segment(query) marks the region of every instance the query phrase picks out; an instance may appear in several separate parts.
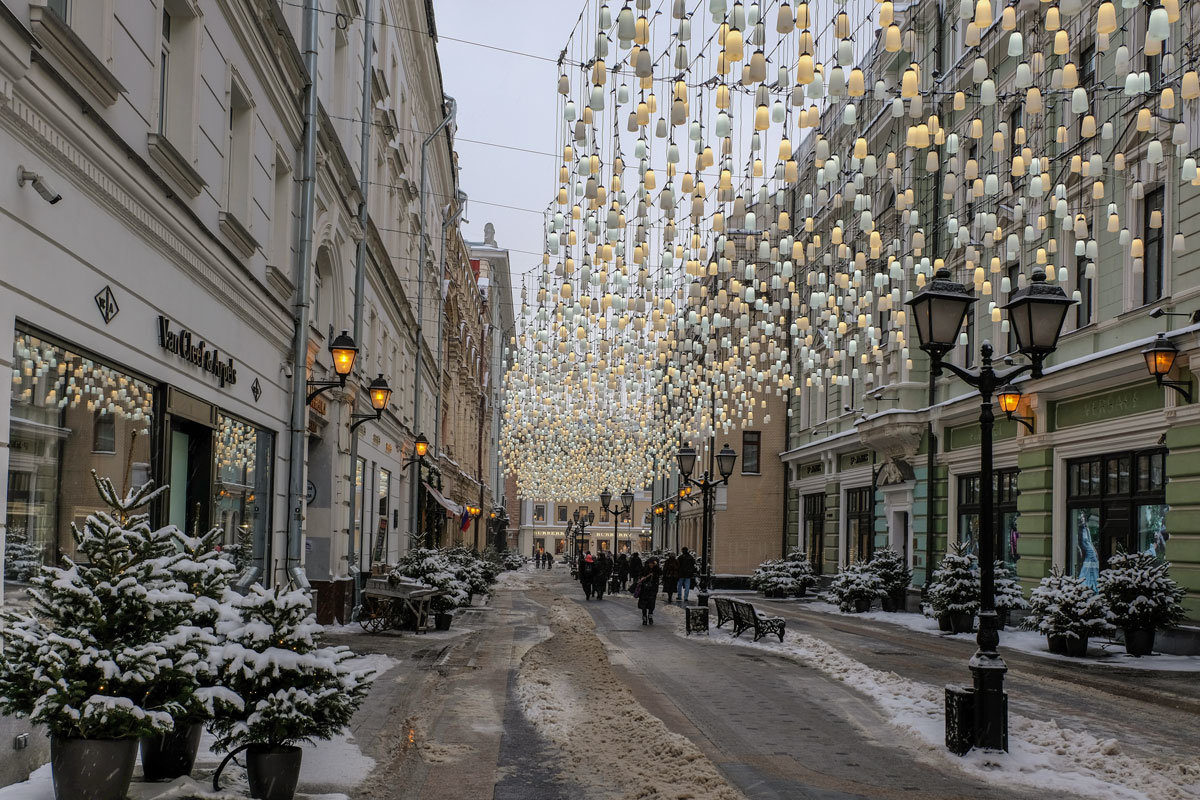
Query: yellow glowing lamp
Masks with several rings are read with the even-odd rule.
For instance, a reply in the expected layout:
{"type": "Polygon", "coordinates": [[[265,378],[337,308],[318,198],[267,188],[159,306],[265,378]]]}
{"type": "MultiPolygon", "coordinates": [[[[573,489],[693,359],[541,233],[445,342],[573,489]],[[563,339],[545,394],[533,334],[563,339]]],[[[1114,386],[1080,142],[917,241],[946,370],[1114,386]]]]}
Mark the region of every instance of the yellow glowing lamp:
{"type": "Polygon", "coordinates": [[[1160,333],[1149,347],[1142,351],[1149,372],[1156,380],[1160,380],[1170,374],[1178,354],[1178,349],[1173,343],[1160,333]]]}
{"type": "Polygon", "coordinates": [[[369,386],[369,391],[372,408],[381,413],[387,406],[392,394],[392,391],[383,375],[379,374],[372,382],[369,386]]]}
{"type": "Polygon", "coordinates": [[[339,335],[332,340],[329,348],[333,359],[333,367],[335,372],[340,378],[344,378],[350,374],[354,365],[358,349],[353,339],[349,336],[348,331],[343,330],[339,335]]]}
{"type": "Polygon", "coordinates": [[[1001,410],[1007,415],[1010,415],[1018,409],[1022,395],[1020,391],[1014,386],[1010,384],[1006,384],[997,392],[997,400],[1001,410]]]}
{"type": "Polygon", "coordinates": [[[425,457],[428,452],[429,443],[424,434],[420,434],[416,440],[414,446],[417,457],[425,457]]]}

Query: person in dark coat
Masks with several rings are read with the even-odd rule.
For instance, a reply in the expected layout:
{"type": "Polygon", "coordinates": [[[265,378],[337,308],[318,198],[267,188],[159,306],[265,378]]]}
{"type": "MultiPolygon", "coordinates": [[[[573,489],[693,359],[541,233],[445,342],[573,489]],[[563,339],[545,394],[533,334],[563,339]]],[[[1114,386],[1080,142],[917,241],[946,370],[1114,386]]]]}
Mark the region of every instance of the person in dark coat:
{"type": "Polygon", "coordinates": [[[602,600],[605,591],[607,587],[607,583],[611,575],[613,562],[608,554],[604,552],[599,552],[596,564],[596,568],[593,575],[592,590],[598,600],[602,600]]]}
{"type": "Polygon", "coordinates": [[[592,596],[594,575],[596,571],[596,562],[589,550],[584,555],[579,567],[579,579],[584,590],[586,599],[590,600],[592,596]]]}
{"type": "Polygon", "coordinates": [[[678,576],[678,562],[674,552],[667,555],[662,568],[662,586],[667,598],[668,604],[673,602],[672,596],[676,593],[678,576]]]}
{"type": "Polygon", "coordinates": [[[629,576],[631,583],[631,588],[636,585],[640,578],[642,572],[643,566],[641,558],[639,554],[635,552],[630,558],[629,563],[629,576]]]}
{"type": "Polygon", "coordinates": [[[643,625],[653,625],[653,614],[660,585],[662,573],[657,557],[649,557],[636,586],[639,610],[641,609],[643,625]]]}
{"type": "Polygon", "coordinates": [[[685,604],[688,602],[688,596],[694,579],[696,575],[696,563],[694,557],[685,546],[678,559],[678,567],[677,592],[681,601],[685,604]]]}
{"type": "Polygon", "coordinates": [[[618,587],[621,592],[625,591],[629,576],[629,557],[627,553],[621,552],[617,557],[615,563],[615,570],[619,585],[618,587]]]}

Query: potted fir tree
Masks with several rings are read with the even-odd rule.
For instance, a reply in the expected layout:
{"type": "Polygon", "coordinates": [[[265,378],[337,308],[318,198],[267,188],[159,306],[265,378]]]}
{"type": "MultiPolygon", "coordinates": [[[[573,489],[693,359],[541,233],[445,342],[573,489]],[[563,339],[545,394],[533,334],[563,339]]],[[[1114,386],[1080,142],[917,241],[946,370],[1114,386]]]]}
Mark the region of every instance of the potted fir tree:
{"type": "Polygon", "coordinates": [[[1076,657],[1085,657],[1089,638],[1109,634],[1114,630],[1110,620],[1112,615],[1102,596],[1091,589],[1084,579],[1066,575],[1056,566],[1031,594],[1028,614],[1022,622],[1022,627],[1047,635],[1049,652],[1076,657]]]}
{"type": "Polygon", "coordinates": [[[140,750],[144,776],[148,780],[170,780],[190,773],[194,764],[204,723],[223,705],[235,710],[242,704],[240,699],[222,687],[210,660],[211,651],[218,643],[215,631],[234,565],[226,553],[218,551],[215,546],[222,531],[214,529],[204,536],[189,535],[175,529],[170,555],[160,557],[160,565],[173,577],[184,592],[175,607],[184,636],[169,642],[162,674],[148,689],[145,702],[153,706],[174,705],[174,728],[171,732],[142,737],[140,750]]]}
{"type": "Polygon", "coordinates": [[[792,576],[783,561],[770,559],[763,562],[755,569],[750,578],[750,586],[768,598],[782,598],[787,597],[793,587],[792,576]]]}
{"type": "Polygon", "coordinates": [[[1127,652],[1134,656],[1149,655],[1152,651],[1156,630],[1177,625],[1182,618],[1183,610],[1180,603],[1185,593],[1168,574],[1169,562],[1160,562],[1152,553],[1117,553],[1110,558],[1108,568],[1100,572],[1098,589],[1110,607],[1115,625],[1122,628],[1127,652]]]}
{"type": "Polygon", "coordinates": [[[138,513],[161,493],[148,483],[122,497],[109,480],[92,475],[106,510],[88,516],[82,529],[71,528],[78,555],[63,568],[41,566],[31,577],[32,610],[24,612],[5,612],[0,627],[6,650],[0,662],[0,710],[27,717],[46,726],[51,738],[51,768],[57,800],[124,800],[133,774],[139,737],[172,731],[174,714],[182,710],[178,698],[148,699],[148,690],[174,667],[162,655],[188,634],[177,622],[180,587],[158,558],[170,544],[171,529],[152,530],[147,513],[138,513]]]}
{"type": "Polygon", "coordinates": [[[438,594],[431,597],[430,608],[435,617],[436,630],[448,630],[451,624],[453,610],[469,603],[469,585],[460,576],[463,572],[444,551],[424,548],[417,548],[409,552],[389,575],[389,580],[394,582],[402,578],[413,579],[438,590],[438,594]]]}
{"type": "Polygon", "coordinates": [[[927,602],[925,613],[938,619],[942,630],[955,633],[970,633],[974,627],[974,617],[979,608],[980,587],[976,559],[967,553],[963,545],[955,545],[954,550],[943,558],[938,569],[934,571],[927,589],[927,602]]]}
{"type": "Polygon", "coordinates": [[[1002,629],[1008,624],[1012,610],[1027,610],[1030,606],[1025,599],[1019,582],[1003,560],[995,560],[994,565],[994,603],[997,614],[998,628],[1002,629]]]}
{"type": "Polygon", "coordinates": [[[804,597],[809,589],[817,583],[812,566],[805,552],[794,548],[784,559],[784,563],[792,579],[792,594],[797,597],[804,597]]]}
{"type": "Polygon", "coordinates": [[[893,549],[880,549],[875,552],[869,564],[872,571],[879,577],[884,593],[882,597],[882,606],[884,611],[889,612],[901,611],[905,610],[907,589],[912,579],[912,572],[908,567],[903,556],[893,549]]]}
{"type": "Polygon", "coordinates": [[[298,780],[302,756],[298,743],[331,738],[345,727],[365,696],[371,672],[352,672],[344,662],[353,655],[346,647],[320,647],[321,627],[315,621],[308,596],[303,591],[269,590],[255,584],[244,597],[233,598],[233,613],[227,613],[217,626],[225,641],[213,658],[228,689],[243,699],[241,710],[218,713],[209,726],[217,736],[216,747],[229,751],[213,778],[216,791],[221,770],[236,753],[246,749],[247,772],[251,796],[260,800],[292,800],[298,780]]]}
{"type": "Polygon", "coordinates": [[[873,600],[884,595],[883,587],[879,578],[866,562],[858,561],[848,565],[837,574],[830,585],[828,596],[844,612],[864,613],[870,610],[873,600]]]}

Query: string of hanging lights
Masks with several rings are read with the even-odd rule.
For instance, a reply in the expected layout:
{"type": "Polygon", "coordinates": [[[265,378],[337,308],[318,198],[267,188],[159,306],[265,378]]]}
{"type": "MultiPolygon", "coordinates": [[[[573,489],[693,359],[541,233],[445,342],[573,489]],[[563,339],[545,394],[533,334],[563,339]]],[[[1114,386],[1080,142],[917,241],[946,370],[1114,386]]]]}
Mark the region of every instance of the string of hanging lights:
{"type": "MultiPolygon", "coordinates": [[[[1190,127],[1200,87],[1191,41],[1198,23],[1173,0],[1018,2],[963,0],[942,11],[938,3],[855,0],[732,2],[725,0],[634,0],[620,4],[589,0],[562,54],[557,83],[561,153],[552,204],[545,217],[545,250],[533,292],[523,292],[517,335],[512,338],[502,451],[524,497],[591,499],[607,486],[639,485],[668,472],[681,441],[703,442],[741,427],[768,423],[767,398],[854,384],[865,391],[906,377],[912,366],[903,304],[944,266],[984,299],[994,339],[1008,333],[1001,302],[1039,270],[1065,285],[1079,258],[1090,280],[1099,256],[1099,225],[1126,248],[1135,277],[1146,268],[1146,233],[1129,224],[1127,197],[1139,202],[1153,184],[1200,184],[1190,127]]],[[[1149,214],[1149,223],[1178,254],[1186,244],[1161,207],[1149,214]]]]}

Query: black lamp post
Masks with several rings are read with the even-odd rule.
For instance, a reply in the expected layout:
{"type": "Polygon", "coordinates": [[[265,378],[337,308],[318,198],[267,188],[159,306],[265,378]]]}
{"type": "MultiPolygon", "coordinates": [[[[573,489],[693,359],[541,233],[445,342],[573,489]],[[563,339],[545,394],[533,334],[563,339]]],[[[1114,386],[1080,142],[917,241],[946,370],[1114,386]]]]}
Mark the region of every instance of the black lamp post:
{"type": "Polygon", "coordinates": [[[595,511],[590,511],[583,516],[577,507],[573,513],[572,517],[575,524],[573,537],[575,556],[578,559],[580,547],[580,540],[584,537],[587,527],[593,523],[595,518],[595,511]]]}
{"type": "Polygon", "coordinates": [[[424,487],[419,484],[422,480],[425,463],[425,458],[430,444],[423,433],[418,435],[414,443],[414,456],[406,461],[404,466],[415,466],[414,480],[417,484],[417,520],[421,530],[417,532],[421,540],[421,546],[425,546],[426,525],[422,514],[423,508],[424,487]]]}
{"type": "Polygon", "coordinates": [[[600,497],[602,506],[606,512],[613,513],[614,523],[614,528],[612,550],[613,557],[615,558],[618,544],[618,528],[620,515],[632,510],[634,498],[634,494],[631,488],[627,487],[620,497],[622,504],[620,508],[610,508],[610,504],[613,498],[612,494],[607,488],[602,492],[600,497]]]}
{"type": "Polygon", "coordinates": [[[492,529],[493,542],[497,551],[503,553],[507,548],[507,530],[509,520],[505,506],[495,506],[490,513],[490,518],[492,529]]]}
{"type": "Polygon", "coordinates": [[[1016,292],[1006,307],[1020,352],[1033,362],[998,373],[992,366],[993,347],[985,340],[981,346],[981,366],[969,371],[942,359],[956,344],[966,315],[976,299],[962,284],[952,281],[949,269],[942,268],[923,290],[906,303],[912,310],[921,348],[931,356],[931,372],[936,377],[946,368],[980,393],[980,507],[979,564],[981,581],[978,648],[969,663],[974,685],[973,746],[1007,751],[1007,700],[1003,687],[1006,665],[997,651],[999,639],[994,597],[994,530],[993,423],[992,397],[1003,386],[1006,414],[1014,406],[1009,381],[1026,372],[1041,378],[1043,361],[1056,347],[1067,309],[1074,303],[1059,286],[1045,283],[1046,273],[1037,267],[1029,284],[1016,292]]]}
{"type": "Polygon", "coordinates": [[[707,609],[711,579],[711,555],[713,502],[717,486],[726,485],[733,470],[737,455],[727,442],[715,457],[716,465],[721,477],[718,481],[713,473],[713,444],[710,439],[710,463],[700,479],[692,479],[691,474],[695,467],[697,458],[696,449],[689,445],[680,448],[677,454],[678,466],[683,482],[699,488],[702,494],[702,533],[700,585],[697,594],[698,602],[707,609]]]}

